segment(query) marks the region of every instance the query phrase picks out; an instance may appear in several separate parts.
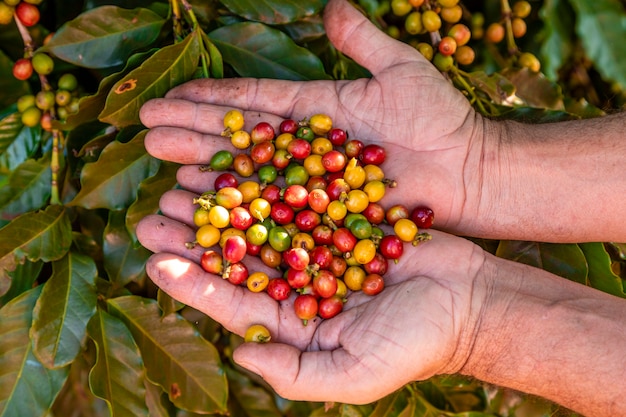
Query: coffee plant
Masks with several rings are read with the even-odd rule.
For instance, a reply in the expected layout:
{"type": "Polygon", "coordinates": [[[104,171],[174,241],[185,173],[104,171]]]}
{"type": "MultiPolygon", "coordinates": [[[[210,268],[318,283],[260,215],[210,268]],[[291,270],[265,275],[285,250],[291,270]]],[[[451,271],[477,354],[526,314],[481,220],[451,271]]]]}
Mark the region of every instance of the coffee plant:
{"type": "MultiPolygon", "coordinates": [[[[375,403],[363,406],[288,401],[277,396],[263,381],[233,364],[231,352],[243,339],[224,330],[218,323],[160,292],[146,276],[144,265],[150,253],[139,245],[135,232],[139,220],[158,211],[159,197],[176,186],[176,164],[156,160],[147,154],[142,143],[147,131],[137,116],[143,103],[192,78],[259,77],[296,80],[361,78],[370,74],[334,48],[326,39],[321,17],[325,0],[116,1],[0,0],[0,318],[0,416],[186,416],[213,414],[261,416],[528,416],[573,415],[555,404],[454,375],[416,382],[375,403]]],[[[621,2],[606,0],[360,0],[353,3],[382,30],[419,50],[485,116],[538,123],[601,115],[624,106],[626,82],[626,12],[621,2]]],[[[616,242],[568,244],[479,240],[478,244],[496,255],[532,265],[620,297],[626,297],[623,267],[626,257],[626,245],[616,242]]],[[[268,341],[263,329],[252,329],[246,340],[268,341]]],[[[263,275],[246,276],[252,289],[265,284],[263,275]]],[[[206,267],[231,268],[235,263],[212,262],[207,255],[206,267]]],[[[389,259],[397,255],[398,242],[385,249],[389,259]]],[[[214,168],[231,169],[230,161],[216,160],[214,168]]],[[[294,250],[293,263],[298,266],[304,254],[294,250]]],[[[363,245],[370,260],[370,237],[363,245]]],[[[207,195],[204,204],[211,209],[213,200],[207,195]]],[[[372,222],[358,218],[365,229],[372,222]]],[[[416,236],[410,225],[408,240],[416,236]]],[[[240,259],[234,246],[232,260],[240,259]]]]}

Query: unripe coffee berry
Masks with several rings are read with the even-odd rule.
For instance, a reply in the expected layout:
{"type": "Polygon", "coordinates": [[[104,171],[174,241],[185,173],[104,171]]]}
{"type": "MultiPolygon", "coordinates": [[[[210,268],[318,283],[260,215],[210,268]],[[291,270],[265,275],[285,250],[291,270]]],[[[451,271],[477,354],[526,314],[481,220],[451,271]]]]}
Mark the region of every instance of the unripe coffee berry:
{"type": "Polygon", "coordinates": [[[439,30],[442,26],[442,22],[440,17],[435,11],[431,10],[426,10],[422,15],[422,22],[425,29],[429,32],[435,32],[439,30]]]}
{"type": "Polygon", "coordinates": [[[31,94],[26,95],[22,96],[17,100],[17,108],[18,112],[22,113],[29,108],[34,107],[35,105],[35,96],[31,94]]]}
{"type": "Polygon", "coordinates": [[[14,11],[13,7],[10,6],[4,2],[0,2],[0,25],[5,25],[9,24],[12,20],[14,11]]]}
{"type": "Polygon", "coordinates": [[[434,53],[433,47],[428,43],[424,42],[421,42],[417,44],[416,48],[427,60],[432,61],[434,53]]]}
{"type": "Polygon", "coordinates": [[[443,7],[452,7],[457,5],[459,1],[460,0],[438,0],[438,3],[443,7]]]}
{"type": "Polygon", "coordinates": [[[42,110],[47,110],[53,107],[55,103],[55,94],[51,91],[41,91],[37,93],[35,98],[37,107],[42,110]]]}
{"type": "Polygon", "coordinates": [[[410,13],[405,20],[405,28],[408,33],[412,35],[418,34],[422,32],[424,28],[422,21],[422,15],[419,11],[415,11],[410,13]]]}
{"type": "Polygon", "coordinates": [[[391,9],[393,14],[397,16],[404,16],[406,15],[412,10],[413,6],[406,0],[392,0],[391,3],[391,9]]]}
{"type": "Polygon", "coordinates": [[[530,13],[532,8],[529,2],[524,0],[514,3],[514,4],[512,9],[515,16],[521,18],[526,18],[530,13]]]}
{"type": "Polygon", "coordinates": [[[487,27],[486,34],[486,40],[492,43],[497,43],[501,42],[504,38],[505,34],[505,30],[502,24],[496,23],[492,23],[487,27]]]}
{"type": "Polygon", "coordinates": [[[41,110],[36,107],[31,107],[22,112],[21,120],[24,125],[28,127],[33,127],[39,124],[40,120],[41,120],[42,114],[41,110]]]}
{"type": "Polygon", "coordinates": [[[463,15],[463,11],[461,6],[457,5],[452,7],[443,7],[440,12],[441,17],[445,22],[452,23],[456,23],[460,21],[463,15]]]}
{"type": "Polygon", "coordinates": [[[65,90],[58,90],[55,96],[55,101],[58,106],[65,106],[69,104],[72,98],[71,94],[69,91],[65,90]]]}
{"type": "Polygon", "coordinates": [[[446,72],[450,70],[453,66],[454,64],[454,60],[452,56],[446,56],[440,53],[436,53],[434,57],[433,62],[437,69],[442,72],[446,72]]]}
{"type": "Polygon", "coordinates": [[[64,73],[59,79],[57,84],[58,88],[62,90],[73,91],[77,88],[78,84],[77,78],[72,74],[70,73],[64,73]]]}
{"type": "Polygon", "coordinates": [[[462,46],[458,47],[454,55],[454,57],[459,64],[464,65],[468,65],[472,64],[475,58],[475,51],[471,47],[467,45],[462,46]]]}
{"type": "Polygon", "coordinates": [[[527,26],[524,20],[516,17],[517,18],[513,18],[511,22],[513,35],[516,38],[520,38],[524,36],[526,34],[527,30],[527,26]]]}
{"type": "Polygon", "coordinates": [[[264,326],[260,324],[254,324],[247,329],[244,336],[244,341],[247,342],[262,343],[266,343],[270,341],[271,337],[269,330],[264,326]]]}
{"type": "Polygon", "coordinates": [[[43,75],[48,75],[53,71],[54,67],[54,62],[52,58],[48,55],[44,53],[36,53],[32,59],[32,64],[33,68],[38,74],[43,75]]]}
{"type": "Polygon", "coordinates": [[[518,60],[518,64],[523,67],[527,68],[534,72],[539,72],[541,65],[539,60],[533,54],[528,52],[524,52],[519,56],[518,60]]]}
{"type": "Polygon", "coordinates": [[[234,109],[228,111],[223,118],[224,132],[223,134],[226,135],[229,133],[235,132],[243,129],[244,123],[244,115],[238,110],[234,109]]]}
{"type": "Polygon", "coordinates": [[[309,124],[310,127],[316,135],[321,136],[326,135],[326,133],[330,131],[332,127],[332,119],[328,115],[324,114],[316,114],[310,117],[309,124]]]}

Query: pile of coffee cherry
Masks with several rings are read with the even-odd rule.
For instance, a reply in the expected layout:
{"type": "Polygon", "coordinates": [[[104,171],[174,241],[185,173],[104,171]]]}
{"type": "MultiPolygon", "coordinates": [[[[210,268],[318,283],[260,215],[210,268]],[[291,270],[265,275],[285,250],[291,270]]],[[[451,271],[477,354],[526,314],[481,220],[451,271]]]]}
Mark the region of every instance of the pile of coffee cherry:
{"type": "Polygon", "coordinates": [[[431,227],[434,217],[433,211],[424,205],[410,209],[399,203],[386,208],[382,204],[387,188],[398,186],[395,181],[385,177],[382,167],[387,156],[383,146],[349,138],[347,131],[333,126],[331,118],[324,114],[316,114],[305,120],[283,120],[276,129],[269,122],[259,121],[249,132],[244,129],[244,115],[238,110],[230,110],[225,115],[223,136],[229,139],[237,151],[221,150],[215,153],[208,164],[200,169],[218,172],[213,188],[194,199],[197,208],[194,214],[196,230],[195,241],[186,243],[189,247],[200,245],[205,248],[200,264],[205,271],[221,276],[235,285],[245,286],[252,292],[264,292],[277,301],[285,300],[295,291],[294,312],[304,323],[316,317],[328,319],[341,312],[347,296],[356,290],[372,296],[381,292],[385,286],[384,277],[390,262],[396,262],[403,254],[405,244],[414,245],[430,239],[431,235],[420,230],[431,227]],[[277,272],[270,275],[262,271],[251,271],[246,265],[246,257],[259,257],[263,263],[277,272]]]}

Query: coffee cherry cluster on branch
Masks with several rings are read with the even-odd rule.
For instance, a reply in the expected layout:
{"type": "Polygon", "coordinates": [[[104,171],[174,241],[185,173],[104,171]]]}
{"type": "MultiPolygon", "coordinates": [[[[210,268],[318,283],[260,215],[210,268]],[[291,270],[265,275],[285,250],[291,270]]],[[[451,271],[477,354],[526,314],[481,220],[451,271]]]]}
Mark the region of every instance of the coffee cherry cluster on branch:
{"type": "Polygon", "coordinates": [[[0,23],[5,25],[11,23],[14,17],[18,19],[23,26],[30,27],[38,23],[40,19],[40,12],[38,6],[43,0],[2,0],[0,3],[0,23]]]}
{"type": "Polygon", "coordinates": [[[245,119],[239,110],[230,110],[224,117],[225,135],[239,152],[220,150],[213,155],[209,164],[201,169],[221,172],[214,182],[214,187],[193,200],[198,207],[195,212],[196,240],[187,244],[191,247],[199,244],[206,249],[199,262],[205,271],[221,276],[233,284],[245,286],[252,292],[264,292],[277,301],[285,300],[295,291],[294,309],[296,314],[304,323],[316,317],[329,318],[341,312],[346,298],[352,292],[361,291],[369,296],[382,292],[389,261],[397,261],[403,254],[405,244],[415,244],[431,238],[429,234],[419,230],[431,227],[434,217],[433,211],[424,205],[411,209],[399,204],[384,208],[382,201],[388,188],[397,186],[396,182],[386,177],[381,167],[386,160],[386,150],[381,146],[348,138],[348,132],[333,126],[331,118],[324,114],[315,114],[305,121],[285,120],[276,129],[270,123],[260,121],[249,132],[243,129],[245,119]],[[276,270],[275,274],[249,270],[245,262],[246,255],[258,257],[267,266],[276,270]],[[384,228],[393,229],[393,233],[385,233],[384,228]]]}
{"type": "MultiPolygon", "coordinates": [[[[77,92],[78,82],[75,76],[69,72],[60,76],[56,83],[58,87],[54,90],[49,82],[46,87],[34,95],[30,94],[20,97],[17,103],[17,108],[21,115],[21,121],[26,126],[33,127],[39,125],[45,130],[50,131],[52,128],[52,120],[55,119],[63,121],[71,114],[78,111],[79,98],[77,92]]],[[[34,58],[38,55],[49,57],[44,54],[37,54],[34,58]]]]}
{"type": "MultiPolygon", "coordinates": [[[[18,99],[17,108],[21,115],[21,121],[25,126],[32,127],[39,125],[45,130],[52,131],[52,121],[56,119],[63,121],[71,114],[77,112],[79,99],[77,90],[78,81],[74,75],[70,73],[63,74],[53,81],[49,78],[56,78],[52,75],[55,66],[53,58],[48,53],[36,51],[32,40],[28,34],[28,28],[38,23],[40,18],[38,6],[42,0],[1,0],[0,5],[0,24],[9,24],[15,18],[17,23],[23,26],[24,56],[15,61],[12,71],[13,75],[17,80],[25,81],[37,78],[41,85],[41,91],[23,96],[18,99]]],[[[44,41],[44,45],[53,36],[52,32],[44,41]]]]}
{"type": "MultiPolygon", "coordinates": [[[[403,19],[403,31],[413,38],[409,42],[415,47],[442,72],[449,72],[456,63],[462,66],[472,65],[476,57],[475,51],[469,44],[470,40],[484,39],[488,43],[497,44],[509,37],[511,41],[516,38],[520,38],[526,34],[526,24],[524,19],[529,16],[532,8],[527,0],[518,0],[510,7],[508,0],[503,2],[501,19],[490,24],[484,29],[484,16],[480,13],[471,13],[465,9],[459,0],[391,0],[391,11],[394,17],[403,19]]],[[[528,52],[521,52],[514,46],[508,53],[517,57],[517,65],[539,72],[540,64],[536,57],[528,52]]],[[[390,34],[399,36],[400,30],[393,24],[390,28],[390,34]]],[[[508,46],[515,45],[510,41],[508,46]]]]}
{"type": "Polygon", "coordinates": [[[468,45],[472,34],[470,28],[461,22],[464,14],[463,9],[458,0],[392,0],[391,7],[393,15],[404,18],[404,30],[409,34],[416,37],[410,42],[428,59],[432,61],[441,71],[447,71],[455,61],[462,65],[469,65],[475,60],[475,51],[468,45]]]}

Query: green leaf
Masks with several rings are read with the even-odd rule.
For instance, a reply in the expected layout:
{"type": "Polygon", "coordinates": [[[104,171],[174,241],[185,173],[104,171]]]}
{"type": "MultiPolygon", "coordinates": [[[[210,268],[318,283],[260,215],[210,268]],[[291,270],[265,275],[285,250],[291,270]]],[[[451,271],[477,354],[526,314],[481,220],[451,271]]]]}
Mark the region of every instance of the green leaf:
{"type": "Polygon", "coordinates": [[[272,25],[289,23],[319,13],[323,8],[327,1],[321,0],[222,0],[222,4],[228,8],[233,13],[245,18],[247,20],[257,21],[272,25]]]}
{"type": "Polygon", "coordinates": [[[45,205],[51,193],[51,184],[52,176],[50,164],[50,155],[46,155],[37,161],[30,159],[23,163],[16,169],[10,175],[8,187],[3,187],[0,191],[0,218],[10,220],[24,213],[41,208],[45,205]]]}
{"type": "Polygon", "coordinates": [[[146,391],[144,384],[145,376],[145,370],[139,349],[135,343],[130,332],[123,322],[99,309],[88,324],[88,333],[97,347],[96,362],[89,375],[89,382],[92,392],[107,403],[111,416],[148,416],[148,410],[145,399],[146,391]]]}
{"type": "Polygon", "coordinates": [[[416,416],[425,417],[496,417],[496,415],[487,412],[473,411],[459,412],[459,413],[444,411],[439,409],[430,403],[424,396],[418,395],[414,395],[407,398],[407,404],[403,410],[398,415],[398,417],[412,417],[416,416]]]}
{"type": "Polygon", "coordinates": [[[4,287],[2,282],[10,281],[9,272],[14,271],[18,263],[22,263],[27,259],[32,262],[40,260],[47,262],[59,259],[68,251],[71,243],[71,224],[63,206],[50,205],[44,211],[27,213],[15,219],[0,230],[0,288],[4,287]]]}
{"type": "Polygon", "coordinates": [[[130,71],[136,68],[159,49],[151,49],[150,51],[134,54],[129,58],[123,70],[105,77],[100,81],[97,92],[94,94],[81,97],[78,104],[78,112],[69,114],[66,120],[62,122],[57,120],[53,121],[53,127],[57,129],[66,131],[75,129],[80,126],[96,120],[103,109],[109,92],[115,84],[130,71]]]}
{"type": "Polygon", "coordinates": [[[279,417],[283,415],[277,407],[272,393],[252,381],[244,375],[229,368],[227,370],[229,385],[231,396],[231,403],[236,402],[238,407],[243,410],[242,415],[262,417],[279,417]]]}
{"type": "Polygon", "coordinates": [[[2,91],[2,95],[0,95],[0,108],[3,108],[16,102],[18,98],[31,92],[31,90],[27,81],[21,81],[16,79],[13,75],[12,70],[14,62],[2,51],[0,49],[0,91],[2,91]]]}
{"type": "Polygon", "coordinates": [[[588,281],[591,286],[597,289],[619,297],[626,298],[626,293],[624,290],[624,281],[616,274],[612,271],[612,260],[603,243],[593,242],[595,243],[583,243],[578,245],[584,254],[589,266],[589,272],[588,281]]]}
{"type": "Polygon", "coordinates": [[[575,18],[574,13],[567,0],[545,0],[539,14],[544,25],[543,33],[544,39],[541,45],[540,58],[541,64],[541,69],[548,79],[556,82],[558,78],[558,71],[569,58],[572,54],[573,48],[571,41],[574,37],[574,26],[575,18]]]}
{"type": "Polygon", "coordinates": [[[223,78],[223,61],[222,56],[219,50],[208,37],[205,32],[201,32],[202,36],[202,40],[205,50],[208,51],[209,63],[209,72],[211,77],[220,79],[223,78]]]}
{"type": "Polygon", "coordinates": [[[104,6],[83,12],[77,18],[64,24],[41,50],[48,52],[65,61],[75,65],[90,68],[107,68],[124,64],[130,55],[135,51],[151,44],[157,37],[165,21],[158,15],[150,10],[143,8],[138,8],[131,10],[124,9],[114,6],[104,6]]]}
{"type": "Polygon", "coordinates": [[[569,112],[557,110],[548,110],[540,108],[528,107],[507,107],[501,109],[496,119],[507,120],[514,120],[525,123],[533,123],[535,124],[556,122],[577,119],[577,116],[569,112]]]}
{"type": "Polygon", "coordinates": [[[108,301],[111,313],[122,320],[128,327],[141,351],[149,379],[163,388],[169,395],[170,400],[178,407],[190,411],[202,413],[222,413],[226,412],[227,382],[217,350],[207,341],[200,334],[191,324],[178,314],[172,314],[162,317],[156,301],[133,296],[115,298],[108,301]]]}
{"type": "Polygon", "coordinates": [[[141,182],[139,186],[137,198],[130,206],[126,215],[126,226],[134,242],[136,242],[136,236],[135,232],[138,223],[141,219],[150,214],[156,214],[159,210],[159,201],[161,197],[165,192],[174,188],[177,184],[176,177],[176,172],[181,165],[165,161],[161,161],[158,172],[153,176],[141,182]]]}
{"type": "Polygon", "coordinates": [[[398,390],[388,395],[376,402],[375,407],[373,411],[369,417],[383,417],[390,416],[392,412],[396,409],[396,403],[402,391],[398,390]]]}
{"type": "Polygon", "coordinates": [[[546,79],[543,74],[533,72],[526,68],[522,69],[514,69],[511,68],[503,70],[502,75],[506,77],[516,87],[516,96],[523,100],[526,106],[550,110],[564,110],[563,94],[560,87],[556,84],[546,79]]]}
{"type": "Polygon", "coordinates": [[[108,223],[104,232],[103,239],[104,267],[108,275],[109,280],[117,287],[123,287],[131,282],[141,282],[146,277],[145,264],[151,253],[142,246],[134,247],[130,236],[125,226],[125,211],[110,211],[108,223]]]}
{"type": "MultiPolygon", "coordinates": [[[[326,35],[326,32],[323,23],[322,15],[316,15],[282,26],[281,28],[287,35],[297,43],[301,45],[321,38],[326,35]]],[[[362,68],[355,65],[355,75],[361,72],[362,68]]]]}
{"type": "Polygon", "coordinates": [[[208,34],[209,38],[213,41],[222,54],[225,62],[232,66],[241,77],[256,77],[295,80],[329,79],[319,58],[308,50],[295,44],[289,37],[280,31],[259,23],[243,22],[222,27],[208,34]]]}
{"type": "MultiPolygon", "coordinates": [[[[6,304],[13,299],[25,292],[33,288],[35,282],[38,278],[43,266],[43,262],[39,261],[35,262],[30,262],[26,261],[23,263],[17,264],[15,270],[8,273],[10,277],[10,287],[8,291],[4,291],[0,287],[0,294],[7,292],[0,299],[0,307],[6,304]]],[[[0,281],[1,284],[8,281],[0,281]]]]}
{"type": "Polygon", "coordinates": [[[79,206],[90,209],[99,208],[107,208],[113,210],[120,210],[129,206],[136,199],[138,186],[144,179],[153,175],[158,167],[158,160],[152,157],[145,151],[144,140],[147,130],[144,130],[128,143],[124,144],[117,142],[110,143],[102,152],[98,161],[86,164],[81,172],[81,190],[68,205],[79,206]]]}
{"type": "Polygon", "coordinates": [[[587,263],[584,254],[578,245],[574,244],[560,244],[520,241],[501,241],[496,252],[497,256],[537,267],[577,282],[586,284],[588,271],[587,263]]]}
{"type": "Polygon", "coordinates": [[[467,77],[468,82],[479,91],[488,96],[490,100],[497,104],[502,104],[510,100],[515,94],[515,87],[508,78],[499,73],[488,74],[482,71],[477,71],[468,74],[467,77]]]}
{"type": "Polygon", "coordinates": [[[171,404],[164,396],[161,387],[157,385],[152,383],[145,377],[146,399],[146,403],[149,410],[149,415],[152,417],[171,417],[170,408],[173,408],[171,404]]]}
{"type": "Polygon", "coordinates": [[[7,174],[15,169],[21,164],[33,156],[38,147],[41,136],[41,130],[39,127],[35,128],[25,127],[21,122],[20,113],[13,113],[0,120],[0,173],[7,174]]]}
{"type": "Polygon", "coordinates": [[[165,46],[149,58],[138,68],[132,71],[116,83],[107,96],[105,107],[99,117],[101,121],[120,127],[141,123],[139,119],[139,111],[142,105],[150,99],[164,96],[166,92],[175,86],[191,79],[198,66],[200,54],[200,34],[196,31],[189,34],[182,42],[172,45],[165,46]]]}
{"type": "Polygon", "coordinates": [[[622,89],[626,88],[626,45],[624,41],[626,37],[626,14],[622,3],[614,0],[570,0],[571,4],[577,13],[576,31],[589,58],[593,61],[598,72],[608,81],[616,81],[622,89]]]}
{"type": "Polygon", "coordinates": [[[86,334],[86,326],[96,310],[97,295],[95,285],[97,274],[97,268],[93,259],[77,253],[69,252],[65,257],[52,263],[52,277],[44,284],[42,294],[35,307],[31,332],[34,352],[42,364],[51,369],[62,367],[71,363],[81,350],[86,334]]]}
{"type": "Polygon", "coordinates": [[[68,375],[68,367],[54,370],[47,369],[37,359],[32,352],[29,334],[34,306],[41,293],[41,285],[14,299],[0,310],[0,417],[46,416],[50,407],[61,389],[68,375]]]}
{"type": "Polygon", "coordinates": [[[183,309],[185,305],[172,297],[168,294],[159,288],[157,291],[157,295],[156,299],[163,316],[170,314],[175,313],[183,309]]]}

